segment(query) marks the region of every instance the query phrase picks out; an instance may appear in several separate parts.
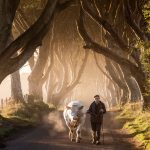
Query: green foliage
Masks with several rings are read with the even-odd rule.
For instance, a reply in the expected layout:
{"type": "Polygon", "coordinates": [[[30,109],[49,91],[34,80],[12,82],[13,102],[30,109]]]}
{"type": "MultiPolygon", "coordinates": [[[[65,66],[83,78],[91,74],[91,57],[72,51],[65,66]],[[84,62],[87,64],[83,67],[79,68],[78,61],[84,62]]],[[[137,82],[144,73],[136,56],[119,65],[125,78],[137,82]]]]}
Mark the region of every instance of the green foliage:
{"type": "Polygon", "coordinates": [[[147,42],[141,42],[139,45],[139,46],[141,49],[142,50],[141,61],[143,65],[145,73],[146,73],[147,79],[147,94],[150,95],[150,42],[149,41],[147,42]]]}
{"type": "Polygon", "coordinates": [[[144,17],[146,21],[148,24],[148,31],[150,31],[150,2],[148,1],[145,5],[143,9],[143,11],[144,17]]]}
{"type": "Polygon", "coordinates": [[[124,105],[124,109],[117,118],[118,119],[122,119],[126,121],[125,125],[124,123],[124,128],[128,130],[133,137],[140,142],[142,146],[144,146],[146,150],[150,150],[150,122],[149,117],[150,119],[150,112],[145,112],[143,113],[139,108],[140,104],[136,103],[134,104],[129,104],[125,106],[124,105]],[[135,106],[133,110],[133,105],[135,105],[135,106]]]}

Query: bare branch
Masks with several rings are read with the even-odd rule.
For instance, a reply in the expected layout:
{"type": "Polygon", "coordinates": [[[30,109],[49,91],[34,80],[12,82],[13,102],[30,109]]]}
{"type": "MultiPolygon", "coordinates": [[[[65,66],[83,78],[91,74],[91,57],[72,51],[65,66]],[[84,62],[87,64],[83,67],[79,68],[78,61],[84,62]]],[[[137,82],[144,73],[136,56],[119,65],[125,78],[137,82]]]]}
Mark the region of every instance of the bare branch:
{"type": "Polygon", "coordinates": [[[91,49],[98,53],[100,53],[104,55],[104,56],[109,58],[113,60],[121,65],[126,66],[127,68],[131,68],[130,69],[135,71],[136,70],[137,72],[138,68],[139,67],[137,67],[128,60],[119,56],[113,52],[108,48],[102,46],[92,40],[88,34],[84,26],[83,19],[84,13],[83,15],[83,11],[81,8],[79,20],[77,22],[78,31],[81,36],[81,38],[85,41],[86,45],[86,46],[83,47],[86,49],[91,49]]]}
{"type": "Polygon", "coordinates": [[[17,52],[20,48],[25,47],[25,45],[31,41],[31,39],[35,38],[39,33],[45,26],[45,24],[46,24],[50,21],[52,16],[54,12],[55,7],[57,3],[57,0],[55,0],[52,4],[51,1],[48,1],[46,6],[42,14],[36,22],[25,32],[14,41],[7,47],[3,53],[1,53],[0,58],[0,63],[1,63],[8,59],[17,52]]]}
{"type": "Polygon", "coordinates": [[[124,0],[123,3],[124,1],[124,6],[125,18],[129,26],[134,30],[137,35],[141,40],[146,41],[150,40],[147,36],[146,34],[145,36],[145,34],[136,23],[133,18],[132,11],[129,4],[129,0],[124,0]]]}
{"type": "MultiPolygon", "coordinates": [[[[98,15],[92,10],[90,8],[87,3],[87,1],[83,0],[81,0],[81,5],[85,12],[97,23],[105,28],[105,30],[109,32],[113,38],[115,42],[119,45],[120,48],[127,52],[130,52],[130,49],[129,48],[119,36],[115,31],[110,24],[99,15],[98,15]]],[[[97,5],[95,5],[96,9],[98,9],[97,5]]],[[[95,4],[97,4],[96,1],[95,4]]]]}

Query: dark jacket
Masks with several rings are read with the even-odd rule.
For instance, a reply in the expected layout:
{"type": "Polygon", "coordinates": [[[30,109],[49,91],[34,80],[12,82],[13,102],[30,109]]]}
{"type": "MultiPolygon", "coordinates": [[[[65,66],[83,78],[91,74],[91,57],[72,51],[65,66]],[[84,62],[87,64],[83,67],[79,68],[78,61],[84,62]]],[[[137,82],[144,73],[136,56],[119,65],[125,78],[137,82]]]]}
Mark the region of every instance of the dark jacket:
{"type": "Polygon", "coordinates": [[[97,105],[95,101],[93,102],[92,103],[89,108],[87,112],[88,113],[91,115],[91,122],[102,122],[103,118],[103,114],[106,113],[106,109],[104,103],[100,101],[97,105]],[[101,112],[101,110],[102,108],[103,112],[101,112]]]}

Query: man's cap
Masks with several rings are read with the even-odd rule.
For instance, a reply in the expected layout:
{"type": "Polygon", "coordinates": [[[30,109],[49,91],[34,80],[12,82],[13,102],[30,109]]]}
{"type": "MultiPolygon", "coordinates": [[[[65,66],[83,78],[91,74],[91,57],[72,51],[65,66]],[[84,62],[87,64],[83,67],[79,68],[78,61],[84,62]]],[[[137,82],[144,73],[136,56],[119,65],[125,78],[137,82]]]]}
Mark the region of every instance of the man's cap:
{"type": "Polygon", "coordinates": [[[99,95],[95,95],[94,98],[99,97],[101,97],[99,95]]]}

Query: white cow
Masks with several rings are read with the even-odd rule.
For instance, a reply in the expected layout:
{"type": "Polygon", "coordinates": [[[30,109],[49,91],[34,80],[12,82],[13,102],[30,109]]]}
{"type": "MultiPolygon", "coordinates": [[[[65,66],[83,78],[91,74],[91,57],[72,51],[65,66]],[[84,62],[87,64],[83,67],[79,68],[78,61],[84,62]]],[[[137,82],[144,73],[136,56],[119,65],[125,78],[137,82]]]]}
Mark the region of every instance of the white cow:
{"type": "Polygon", "coordinates": [[[66,124],[69,129],[69,137],[71,141],[77,140],[75,141],[78,143],[79,143],[81,139],[81,129],[85,121],[85,113],[83,111],[83,107],[84,107],[81,102],[77,101],[71,101],[67,106],[66,104],[66,108],[65,108],[63,113],[66,124]]]}

